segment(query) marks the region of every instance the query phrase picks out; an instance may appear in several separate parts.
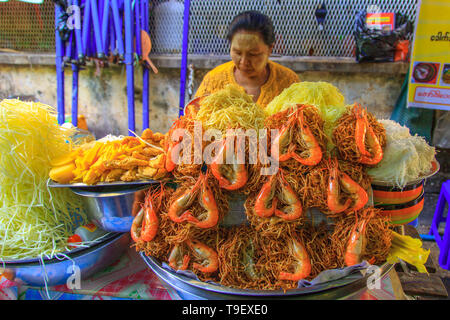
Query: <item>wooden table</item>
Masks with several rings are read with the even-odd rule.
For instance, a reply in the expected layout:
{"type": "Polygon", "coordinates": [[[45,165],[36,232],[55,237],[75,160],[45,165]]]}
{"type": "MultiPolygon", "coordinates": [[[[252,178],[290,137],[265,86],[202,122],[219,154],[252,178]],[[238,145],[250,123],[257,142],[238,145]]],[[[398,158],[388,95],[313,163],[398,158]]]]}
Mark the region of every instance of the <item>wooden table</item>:
{"type": "MultiPolygon", "coordinates": [[[[439,269],[434,262],[431,253],[425,265],[425,266],[429,274],[419,273],[415,267],[407,263],[403,262],[396,265],[395,271],[398,276],[403,292],[411,299],[427,300],[442,299],[448,298],[448,292],[439,274],[439,269]]],[[[403,227],[405,235],[420,239],[420,236],[417,230],[413,226],[407,225],[403,227]]]]}

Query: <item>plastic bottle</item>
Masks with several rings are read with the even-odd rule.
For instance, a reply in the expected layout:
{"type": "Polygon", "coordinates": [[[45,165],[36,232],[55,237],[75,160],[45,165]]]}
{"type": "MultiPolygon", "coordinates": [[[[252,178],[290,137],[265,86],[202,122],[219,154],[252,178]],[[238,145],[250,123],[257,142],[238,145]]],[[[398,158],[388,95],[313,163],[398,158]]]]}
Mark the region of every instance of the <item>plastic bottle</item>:
{"type": "Polygon", "coordinates": [[[75,247],[77,246],[72,244],[77,243],[79,243],[78,244],[82,242],[92,241],[104,235],[109,232],[97,227],[95,224],[91,223],[86,225],[81,226],[76,229],[74,234],[68,238],[68,242],[70,247],[75,247]]]}

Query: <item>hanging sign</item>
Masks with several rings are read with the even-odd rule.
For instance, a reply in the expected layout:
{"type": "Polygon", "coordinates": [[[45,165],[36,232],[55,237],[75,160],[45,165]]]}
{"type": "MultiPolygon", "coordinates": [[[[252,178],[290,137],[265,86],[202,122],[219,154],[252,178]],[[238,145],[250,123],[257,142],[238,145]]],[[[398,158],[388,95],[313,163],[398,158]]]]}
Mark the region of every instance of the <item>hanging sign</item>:
{"type": "Polygon", "coordinates": [[[394,30],[395,26],[395,15],[393,12],[371,13],[368,12],[366,15],[366,25],[368,29],[375,30],[381,30],[387,32],[394,30]]]}
{"type": "Polygon", "coordinates": [[[450,1],[446,0],[420,0],[418,7],[418,12],[409,72],[408,99],[407,107],[412,107],[447,110],[450,110],[450,1]]]}

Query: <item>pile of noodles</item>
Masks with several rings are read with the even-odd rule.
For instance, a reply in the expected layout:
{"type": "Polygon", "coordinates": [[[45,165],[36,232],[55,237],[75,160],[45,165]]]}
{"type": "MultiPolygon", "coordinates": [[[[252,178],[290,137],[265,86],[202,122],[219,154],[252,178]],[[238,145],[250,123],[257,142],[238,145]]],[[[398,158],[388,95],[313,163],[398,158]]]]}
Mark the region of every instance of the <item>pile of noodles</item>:
{"type": "Polygon", "coordinates": [[[217,248],[219,262],[220,284],[226,286],[245,289],[253,289],[258,287],[258,276],[255,269],[255,262],[254,258],[255,250],[253,240],[257,235],[255,230],[246,226],[238,226],[226,229],[225,230],[226,234],[220,242],[217,248]]]}
{"type": "Polygon", "coordinates": [[[251,96],[246,93],[240,86],[230,84],[221,90],[205,97],[202,101],[199,109],[194,120],[200,120],[205,130],[212,129],[220,130],[223,134],[228,129],[240,128],[247,129],[254,129],[257,133],[263,126],[265,115],[263,109],[253,101],[251,96]]]}
{"type": "MultiPolygon", "coordinates": [[[[264,127],[268,129],[268,133],[269,135],[272,129],[276,129],[280,130],[283,126],[289,119],[298,107],[303,107],[304,119],[309,128],[319,144],[322,150],[326,150],[327,143],[328,139],[325,133],[324,128],[324,121],[321,116],[319,110],[315,106],[311,105],[303,105],[299,104],[285,109],[269,116],[265,120],[264,127]]],[[[304,150],[306,146],[302,145],[302,140],[299,136],[299,128],[294,133],[294,138],[300,145],[299,151],[304,150]]]]}
{"type": "Polygon", "coordinates": [[[352,213],[336,221],[333,232],[331,235],[331,241],[333,248],[336,253],[336,260],[339,267],[344,267],[345,265],[344,261],[345,251],[355,224],[362,219],[369,219],[365,230],[366,246],[364,252],[361,256],[362,261],[363,260],[369,261],[374,264],[379,264],[385,262],[389,253],[391,247],[392,235],[392,226],[388,217],[386,217],[381,214],[381,210],[373,207],[368,207],[352,213]]]}
{"type": "Polygon", "coordinates": [[[304,189],[304,197],[305,201],[304,205],[308,208],[317,208],[324,213],[328,213],[327,197],[326,199],[328,183],[329,175],[327,160],[323,159],[320,163],[311,169],[306,177],[306,181],[304,189]]]}
{"type": "Polygon", "coordinates": [[[202,159],[202,150],[208,145],[208,141],[203,141],[203,131],[201,126],[195,126],[195,121],[191,118],[182,115],[173,125],[166,136],[166,150],[169,142],[173,138],[170,136],[174,133],[174,139],[178,139],[174,131],[178,128],[184,129],[186,130],[185,134],[187,139],[181,142],[190,147],[190,151],[190,155],[185,155],[183,152],[184,148],[180,152],[180,164],[176,166],[172,173],[175,178],[178,179],[189,176],[198,176],[200,172],[202,159]],[[195,130],[199,130],[198,134],[195,130]],[[201,141],[197,141],[200,137],[201,141]]]}
{"type": "Polygon", "coordinates": [[[284,234],[293,232],[297,227],[303,223],[304,219],[300,218],[293,221],[286,221],[276,216],[273,216],[269,218],[261,217],[256,214],[254,210],[256,199],[258,195],[256,192],[247,196],[244,206],[249,224],[263,237],[268,236],[275,237],[279,237],[284,234]]]}
{"type": "Polygon", "coordinates": [[[305,224],[299,230],[299,236],[311,260],[311,265],[312,269],[309,278],[312,279],[316,277],[320,273],[325,270],[334,269],[340,267],[337,262],[337,256],[332,244],[328,225],[324,221],[317,226],[310,223],[305,224]]]}
{"type": "Polygon", "coordinates": [[[220,284],[235,288],[260,290],[293,289],[297,286],[297,281],[283,281],[278,279],[280,272],[293,272],[293,266],[295,261],[289,250],[289,243],[293,238],[300,239],[294,231],[277,236],[271,235],[261,236],[253,227],[241,226],[229,230],[225,239],[219,243],[218,249],[220,271],[218,280],[220,284]]]}
{"type": "Polygon", "coordinates": [[[278,236],[267,235],[265,236],[258,235],[254,238],[255,254],[254,258],[256,274],[260,276],[258,289],[265,290],[283,289],[284,290],[297,288],[297,281],[284,281],[278,279],[280,272],[294,272],[293,267],[295,264],[295,259],[290,252],[289,246],[293,238],[299,240],[298,233],[294,232],[287,232],[278,236]]]}
{"type": "MultiPolygon", "coordinates": [[[[167,213],[170,205],[175,198],[195,183],[196,179],[192,177],[179,182],[177,189],[165,187],[159,217],[159,229],[156,238],[149,242],[137,241],[136,248],[166,263],[171,251],[176,244],[182,245],[183,251],[192,253],[189,269],[202,281],[212,281],[225,286],[242,289],[268,290],[293,289],[297,287],[297,281],[278,280],[280,272],[294,272],[295,258],[289,251],[289,241],[294,238],[304,245],[311,263],[311,273],[306,279],[311,280],[321,272],[326,270],[345,267],[344,258],[346,249],[353,226],[361,219],[370,219],[364,235],[368,240],[362,259],[378,264],[385,261],[391,245],[391,226],[388,218],[381,215],[379,209],[365,208],[359,211],[335,217],[332,224],[321,223],[315,226],[308,216],[294,222],[287,222],[275,216],[265,219],[255,216],[253,211],[255,198],[255,193],[249,195],[245,204],[249,225],[241,225],[227,228],[218,226],[207,229],[199,229],[189,223],[175,223],[168,218],[167,213]],[[194,239],[208,246],[217,252],[219,261],[219,269],[212,273],[202,273],[192,267],[192,261],[202,261],[184,242],[189,239],[194,239]]],[[[216,197],[221,219],[229,211],[227,196],[213,181],[208,181],[216,197]]],[[[286,175],[286,180],[294,189],[296,184],[294,175],[286,175]]],[[[191,207],[194,215],[198,214],[199,204],[191,207]]],[[[309,193],[302,200],[308,199],[309,193]]]]}
{"type": "MultiPolygon", "coordinates": [[[[291,107],[296,104],[306,104],[315,106],[318,110],[324,122],[324,132],[330,139],[331,137],[332,130],[336,122],[346,111],[346,106],[344,101],[344,97],[338,88],[327,82],[313,82],[303,81],[305,82],[293,83],[290,87],[283,90],[281,94],[276,97],[269,103],[265,109],[266,114],[269,116],[291,107]]],[[[331,138],[328,142],[328,149],[332,147],[331,138]]]]}
{"type": "MultiPolygon", "coordinates": [[[[342,159],[353,162],[359,162],[361,154],[355,142],[356,117],[352,108],[348,108],[348,111],[338,119],[336,127],[333,130],[332,136],[333,142],[338,149],[339,154],[342,159]]],[[[373,114],[367,111],[367,117],[369,124],[374,132],[382,148],[386,147],[386,134],[384,126],[376,120],[373,114]]],[[[367,145],[367,138],[366,141],[366,150],[370,150],[370,146],[367,145]]]]}
{"type": "MultiPolygon", "coordinates": [[[[321,162],[309,171],[308,175],[306,177],[304,187],[299,191],[304,193],[304,205],[309,208],[318,208],[320,211],[329,216],[334,216],[334,214],[330,213],[327,202],[328,187],[330,172],[330,158],[323,158],[321,162]]],[[[370,178],[362,165],[342,160],[338,160],[338,170],[346,174],[354,181],[360,185],[366,192],[370,186],[370,178]]],[[[339,202],[344,202],[348,196],[345,192],[341,192],[339,202]]]]}
{"type": "MultiPolygon", "coordinates": [[[[203,233],[207,234],[213,231],[217,232],[218,227],[207,229],[205,230],[197,228],[193,225],[187,222],[179,223],[173,222],[168,215],[169,209],[174,200],[186,191],[191,189],[197,180],[192,177],[187,177],[183,180],[179,180],[177,184],[176,188],[167,185],[163,187],[161,206],[158,217],[159,224],[158,229],[158,233],[152,241],[138,241],[135,248],[139,251],[144,251],[146,255],[154,257],[163,261],[167,261],[170,252],[174,245],[182,243],[188,239],[197,239],[204,238],[203,233]]],[[[214,177],[208,174],[208,184],[215,196],[215,200],[219,210],[219,221],[222,220],[229,209],[228,197],[218,185],[214,177]]],[[[201,205],[197,202],[192,206],[191,211],[194,216],[198,216],[203,211],[201,205]]]]}

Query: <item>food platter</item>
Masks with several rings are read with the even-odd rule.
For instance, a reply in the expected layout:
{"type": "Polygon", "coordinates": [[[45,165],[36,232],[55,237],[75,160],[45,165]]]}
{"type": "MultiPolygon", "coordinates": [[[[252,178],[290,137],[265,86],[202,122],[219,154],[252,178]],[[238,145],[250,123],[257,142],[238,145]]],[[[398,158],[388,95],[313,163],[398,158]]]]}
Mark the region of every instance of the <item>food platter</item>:
{"type": "MultiPolygon", "coordinates": [[[[18,260],[0,260],[0,265],[3,264],[13,265],[18,264],[29,264],[38,263],[43,261],[45,263],[51,261],[56,257],[49,257],[45,256],[41,259],[37,257],[31,258],[26,258],[18,260]]],[[[115,238],[118,236],[116,233],[108,233],[97,240],[92,242],[89,248],[94,248],[115,238]]],[[[87,247],[80,247],[82,246],[66,251],[60,253],[60,255],[66,255],[75,256],[81,252],[86,251],[87,247]]]]}
{"type": "Polygon", "coordinates": [[[90,185],[83,183],[61,184],[49,179],[47,183],[48,187],[55,188],[71,188],[86,189],[93,190],[91,189],[114,188],[118,188],[122,187],[125,188],[143,186],[147,186],[153,184],[160,183],[160,181],[152,180],[147,180],[125,181],[102,182],[92,185],[90,185]]]}
{"type": "MultiPolygon", "coordinates": [[[[195,115],[195,119],[224,133],[235,124],[244,129],[281,129],[283,133],[276,136],[280,139],[289,136],[315,141],[303,155],[288,150],[303,150],[297,139],[288,139],[281,149],[283,160],[282,169],[264,179],[257,173],[258,167],[239,162],[239,156],[234,154],[227,168],[221,158],[225,153],[218,153],[205,172],[183,163],[176,168],[176,175],[185,177],[178,189],[169,191],[164,196],[147,194],[148,203],[161,203],[169,213],[162,216],[156,235],[142,241],[136,241],[138,250],[149,267],[164,281],[186,294],[209,299],[215,299],[210,295],[256,297],[282,297],[314,294],[351,284],[365,278],[362,272],[345,273],[360,267],[361,256],[355,257],[339,249],[353,245],[346,238],[363,230],[365,224],[370,223],[371,242],[380,240],[382,249],[368,257],[373,263],[382,264],[386,259],[390,233],[388,222],[374,207],[369,177],[364,174],[364,164],[373,165],[382,160],[378,153],[361,158],[358,154],[358,147],[353,128],[358,119],[365,119],[364,126],[371,127],[376,141],[381,141],[385,134],[381,124],[357,103],[350,107],[343,104],[334,117],[340,120],[336,136],[336,147],[343,152],[328,156],[326,135],[334,133],[329,130],[333,124],[329,121],[327,129],[319,108],[305,104],[281,104],[274,107],[270,116],[259,114],[259,108],[238,88],[229,87],[209,96],[196,113],[197,98],[188,103],[185,113],[195,115]],[[340,201],[338,191],[328,197],[329,184],[333,183],[333,192],[339,190],[341,182],[351,186],[349,192],[355,196],[340,201]],[[336,281],[317,282],[316,278],[321,272],[340,273],[336,281]],[[313,285],[297,287],[299,279],[308,279],[314,278],[313,285]],[[257,258],[256,262],[242,263],[241,253],[257,258]],[[247,270],[252,263],[262,270],[258,276],[247,270]],[[178,212],[186,212],[186,217],[179,218],[178,212]],[[339,214],[347,209],[348,215],[339,214]],[[356,224],[363,224],[362,228],[356,228],[356,224]],[[310,263],[316,268],[311,272],[310,263]],[[237,99],[229,102],[229,96],[237,99]],[[241,124],[241,119],[250,120],[241,124]],[[146,247],[145,242],[153,242],[146,247]],[[190,277],[194,273],[197,277],[190,277]]],[[[181,119],[170,128],[193,128],[192,118],[181,119]]],[[[323,89],[332,92],[332,88],[323,89]]]]}
{"type": "MultiPolygon", "coordinates": [[[[304,299],[310,298],[319,299],[337,299],[353,293],[366,287],[368,282],[368,275],[358,271],[350,274],[342,278],[310,286],[286,290],[245,290],[222,286],[214,283],[202,282],[184,275],[165,268],[155,257],[146,256],[144,252],[140,252],[141,257],[156,275],[162,280],[171,286],[186,299],[251,299],[277,298],[304,299]]],[[[380,279],[384,278],[394,265],[386,263],[380,266],[380,279]]]]}
{"type": "MultiPolygon", "coordinates": [[[[407,185],[416,184],[435,175],[440,169],[440,165],[438,161],[434,160],[432,163],[432,167],[430,171],[427,173],[419,176],[418,178],[408,182],[407,185]]],[[[376,185],[383,186],[393,186],[393,182],[391,181],[385,181],[376,179],[372,179],[371,182],[376,185]]]]}
{"type": "Polygon", "coordinates": [[[78,266],[81,278],[85,279],[108,266],[122,255],[129,245],[130,239],[129,233],[109,233],[98,241],[88,247],[78,248],[68,251],[62,253],[53,257],[34,258],[0,262],[0,271],[7,275],[10,280],[15,282],[22,283],[33,286],[52,286],[64,284],[72,274],[69,268],[73,266],[78,266]]]}

